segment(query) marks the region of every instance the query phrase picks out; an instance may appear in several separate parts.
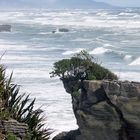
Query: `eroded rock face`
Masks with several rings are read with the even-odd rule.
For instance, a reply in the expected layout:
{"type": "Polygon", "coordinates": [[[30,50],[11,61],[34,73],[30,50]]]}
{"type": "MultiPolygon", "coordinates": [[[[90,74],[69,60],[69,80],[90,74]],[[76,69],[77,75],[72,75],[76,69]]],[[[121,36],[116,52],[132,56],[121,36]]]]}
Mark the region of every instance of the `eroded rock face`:
{"type": "MultiPolygon", "coordinates": [[[[125,82],[117,81],[85,81],[81,83],[81,88],[76,96],[74,95],[76,94],[71,93],[74,113],[77,120],[77,123],[79,127],[80,135],[75,136],[75,140],[140,140],[140,83],[124,81],[125,82]]],[[[66,92],[67,91],[71,92],[73,90],[70,90],[68,84],[67,83],[67,87],[65,83],[66,92]],[[68,85],[68,89],[67,88],[68,85]]]]}
{"type": "Polygon", "coordinates": [[[4,25],[0,25],[0,32],[11,32],[11,27],[12,29],[11,25],[3,24],[4,25]]]}
{"type": "Polygon", "coordinates": [[[17,122],[16,120],[0,120],[0,132],[3,134],[10,133],[14,134],[20,139],[22,139],[26,136],[28,128],[26,124],[17,122]]]}
{"type": "Polygon", "coordinates": [[[78,130],[72,130],[74,131],[67,132],[63,132],[59,134],[55,137],[54,136],[53,140],[75,140],[77,136],[81,135],[80,134],[80,131],[78,130]]]}

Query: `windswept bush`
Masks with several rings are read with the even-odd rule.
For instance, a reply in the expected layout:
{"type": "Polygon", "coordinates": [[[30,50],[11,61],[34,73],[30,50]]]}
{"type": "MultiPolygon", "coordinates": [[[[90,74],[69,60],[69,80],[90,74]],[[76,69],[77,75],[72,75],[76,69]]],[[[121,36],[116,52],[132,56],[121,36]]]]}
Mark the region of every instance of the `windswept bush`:
{"type": "Polygon", "coordinates": [[[55,63],[54,64],[53,68],[55,69],[50,73],[52,78],[53,77],[58,76],[62,81],[66,79],[73,80],[101,80],[105,79],[112,80],[116,80],[119,78],[116,75],[109,70],[103,67],[96,62],[95,58],[90,55],[85,51],[81,51],[81,52],[75,55],[69,59],[64,59],[59,61],[55,63]]]}
{"type": "Polygon", "coordinates": [[[11,118],[17,120],[18,122],[25,123],[28,125],[28,139],[26,137],[26,140],[47,140],[49,139],[51,132],[51,130],[47,128],[45,128],[45,124],[43,123],[44,119],[42,116],[43,111],[40,109],[36,109],[35,111],[34,106],[35,100],[36,99],[30,100],[29,95],[23,94],[19,94],[20,88],[19,90],[19,86],[12,83],[12,73],[10,77],[11,78],[6,78],[5,74],[5,70],[1,64],[0,66],[0,118],[3,119],[9,119],[11,118]]]}

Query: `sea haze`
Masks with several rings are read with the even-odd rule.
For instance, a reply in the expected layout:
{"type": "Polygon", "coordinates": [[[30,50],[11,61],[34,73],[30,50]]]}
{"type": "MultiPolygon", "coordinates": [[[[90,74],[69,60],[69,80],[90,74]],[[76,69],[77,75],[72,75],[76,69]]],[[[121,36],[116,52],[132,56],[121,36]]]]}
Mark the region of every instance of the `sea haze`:
{"type": "Polygon", "coordinates": [[[7,6],[9,8],[19,8],[17,9],[26,8],[47,8],[64,9],[68,8],[72,9],[77,8],[75,9],[80,8],[80,9],[83,8],[114,8],[114,7],[106,3],[102,2],[97,2],[93,0],[69,0],[71,1],[65,0],[42,0],[38,1],[32,0],[12,0],[12,3],[11,0],[1,0],[0,3],[0,7],[4,9],[5,7],[7,10],[7,6]]]}
{"type": "Polygon", "coordinates": [[[14,81],[20,85],[21,85],[21,91],[31,93],[32,98],[36,97],[37,99],[36,107],[43,105],[42,107],[45,111],[50,128],[56,129],[56,132],[64,131],[76,128],[76,123],[72,111],[71,100],[70,95],[66,93],[61,82],[58,78],[51,79],[49,73],[51,72],[53,63],[64,58],[69,58],[74,54],[79,52],[84,49],[86,50],[92,55],[97,58],[99,63],[113,71],[119,76],[121,80],[127,80],[140,81],[140,9],[132,9],[111,10],[34,10],[4,11],[0,11],[0,24],[8,24],[12,25],[12,33],[0,32],[0,56],[6,51],[1,62],[7,66],[7,75],[14,71],[14,81]],[[69,33],[62,33],[58,32],[57,28],[65,28],[69,29],[69,33]],[[56,29],[57,33],[51,33],[56,29]]]}

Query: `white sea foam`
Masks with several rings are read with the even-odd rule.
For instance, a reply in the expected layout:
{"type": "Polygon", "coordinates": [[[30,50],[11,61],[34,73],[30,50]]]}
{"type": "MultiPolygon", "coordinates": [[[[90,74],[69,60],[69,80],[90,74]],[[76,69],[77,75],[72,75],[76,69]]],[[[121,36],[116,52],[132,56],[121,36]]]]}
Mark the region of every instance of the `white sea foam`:
{"type": "Polygon", "coordinates": [[[17,61],[18,62],[23,61],[27,62],[28,61],[44,61],[49,59],[47,57],[33,56],[25,56],[19,55],[21,56],[11,55],[7,55],[5,54],[2,58],[3,61],[6,61],[4,60],[9,61],[17,61]]]}
{"type": "Polygon", "coordinates": [[[53,32],[41,32],[37,34],[44,35],[53,34],[51,33],[53,32]]]}
{"type": "Polygon", "coordinates": [[[126,55],[124,56],[124,60],[128,61],[126,60],[131,60],[132,59],[132,55],[126,55]]]}
{"type": "Polygon", "coordinates": [[[79,48],[71,51],[69,50],[70,51],[65,51],[65,52],[61,54],[65,55],[71,55],[77,53],[78,53],[83,50],[85,50],[83,48],[79,48]]]}
{"type": "Polygon", "coordinates": [[[136,59],[128,65],[132,66],[140,66],[140,57],[136,59]]]}
{"type": "Polygon", "coordinates": [[[97,48],[96,48],[88,53],[93,54],[103,54],[107,52],[108,52],[112,51],[103,47],[99,47],[97,48]]]}
{"type": "Polygon", "coordinates": [[[139,76],[140,78],[140,73],[138,72],[115,72],[121,80],[125,80],[134,81],[139,81],[140,83],[140,79],[139,76]]]}
{"type": "Polygon", "coordinates": [[[77,38],[71,41],[82,42],[90,42],[94,40],[91,38],[77,38]]]}
{"type": "MultiPolygon", "coordinates": [[[[116,17],[114,21],[114,19],[107,20],[109,19],[104,19],[97,17],[91,16],[87,16],[83,17],[82,15],[78,16],[79,15],[73,15],[73,17],[70,17],[68,18],[64,16],[65,17],[59,17],[56,15],[58,17],[51,18],[51,19],[47,17],[34,18],[34,23],[36,23],[44,25],[48,25],[63,26],[75,26],[73,27],[77,26],[90,27],[106,27],[110,28],[114,27],[125,28],[140,28],[140,21],[132,19],[124,20],[118,18],[117,20],[116,17]],[[79,19],[80,17],[80,21],[79,19]]],[[[59,16],[59,13],[58,14],[59,16]]]]}
{"type": "MultiPolygon", "coordinates": [[[[46,71],[48,70],[36,69],[32,69],[34,68],[26,69],[22,68],[20,69],[15,69],[14,72],[14,77],[18,78],[16,79],[21,78],[46,78],[46,79],[50,78],[49,72],[46,71]]],[[[7,71],[9,74],[11,70],[8,70],[10,71],[7,71]]]]}
{"type": "Polygon", "coordinates": [[[107,43],[103,45],[105,46],[103,47],[112,47],[114,46],[108,43],[107,43]]]}
{"type": "Polygon", "coordinates": [[[126,12],[122,12],[117,15],[122,16],[132,16],[136,14],[137,13],[130,13],[126,12]]]}
{"type": "Polygon", "coordinates": [[[51,12],[51,10],[48,14],[48,11],[43,12],[43,14],[39,11],[35,11],[34,13],[30,11],[29,13],[27,12],[25,13],[22,11],[18,12],[4,13],[0,15],[0,20],[3,21],[9,21],[13,23],[17,22],[21,23],[32,24],[51,25],[60,26],[73,26],[94,27],[106,27],[110,28],[114,27],[125,28],[140,28],[140,21],[132,18],[133,17],[129,18],[129,16],[137,16],[137,14],[135,13],[122,12],[120,13],[118,17],[116,16],[118,15],[112,15],[105,11],[99,12],[97,12],[93,11],[97,14],[88,15],[88,12],[82,11],[73,12],[71,11],[56,11],[51,12]],[[129,19],[122,20],[122,18],[120,17],[119,16],[128,16],[126,17],[129,19]],[[33,18],[28,18],[30,16],[33,18]]]}
{"type": "Polygon", "coordinates": [[[99,16],[103,16],[103,17],[109,14],[107,13],[109,12],[99,12],[95,15],[99,16]]]}
{"type": "Polygon", "coordinates": [[[0,51],[13,50],[27,50],[28,46],[24,45],[18,45],[13,43],[12,45],[12,43],[10,44],[7,43],[5,44],[6,43],[2,44],[0,42],[0,51]]]}

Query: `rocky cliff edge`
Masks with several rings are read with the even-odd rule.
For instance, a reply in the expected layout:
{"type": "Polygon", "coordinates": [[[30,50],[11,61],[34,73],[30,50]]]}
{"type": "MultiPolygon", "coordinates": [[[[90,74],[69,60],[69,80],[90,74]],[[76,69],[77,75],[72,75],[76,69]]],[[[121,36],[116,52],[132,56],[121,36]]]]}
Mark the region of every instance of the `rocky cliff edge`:
{"type": "Polygon", "coordinates": [[[72,99],[73,109],[79,128],[78,130],[62,133],[55,137],[53,140],[140,140],[140,83],[136,82],[122,81],[84,81],[81,83],[70,82],[66,81],[68,82],[64,82],[64,86],[67,92],[71,93],[72,99]],[[76,93],[74,89],[78,87],[79,89],[76,93]]]}

